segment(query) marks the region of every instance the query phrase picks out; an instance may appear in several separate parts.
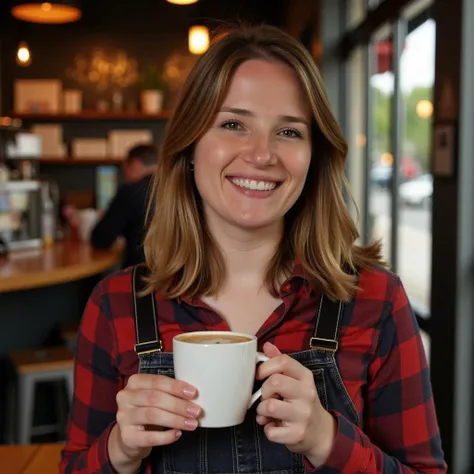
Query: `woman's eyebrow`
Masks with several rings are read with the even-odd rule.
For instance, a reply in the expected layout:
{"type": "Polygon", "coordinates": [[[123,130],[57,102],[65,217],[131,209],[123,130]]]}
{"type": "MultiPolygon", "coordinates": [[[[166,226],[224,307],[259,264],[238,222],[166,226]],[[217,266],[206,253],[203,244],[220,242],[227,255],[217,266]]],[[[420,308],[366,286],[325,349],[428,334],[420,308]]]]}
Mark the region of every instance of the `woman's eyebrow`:
{"type": "MultiPolygon", "coordinates": [[[[221,112],[227,112],[232,113],[238,115],[249,117],[254,117],[255,115],[253,112],[247,109],[231,107],[225,106],[221,108],[221,112]]],[[[283,121],[295,123],[301,123],[309,127],[308,120],[304,117],[300,116],[286,115],[282,115],[278,117],[283,121]]]]}

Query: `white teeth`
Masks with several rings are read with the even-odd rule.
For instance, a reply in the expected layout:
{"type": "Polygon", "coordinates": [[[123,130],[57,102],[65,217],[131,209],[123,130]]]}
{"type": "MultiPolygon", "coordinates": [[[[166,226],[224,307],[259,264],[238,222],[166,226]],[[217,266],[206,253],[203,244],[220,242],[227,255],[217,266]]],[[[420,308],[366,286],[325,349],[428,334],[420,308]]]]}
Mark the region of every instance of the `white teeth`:
{"type": "Polygon", "coordinates": [[[232,183],[240,187],[252,190],[269,191],[273,190],[276,186],[276,182],[264,181],[260,181],[245,179],[231,178],[232,183]]]}

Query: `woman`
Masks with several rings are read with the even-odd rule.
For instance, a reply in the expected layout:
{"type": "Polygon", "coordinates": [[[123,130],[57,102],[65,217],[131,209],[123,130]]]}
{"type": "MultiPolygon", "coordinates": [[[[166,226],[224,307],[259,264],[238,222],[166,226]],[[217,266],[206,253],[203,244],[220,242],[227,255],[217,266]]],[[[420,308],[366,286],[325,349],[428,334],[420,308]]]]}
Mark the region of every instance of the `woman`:
{"type": "Polygon", "coordinates": [[[354,243],[358,236],[343,199],[343,180],[346,144],[329,107],[320,75],[309,53],[296,40],[273,27],[261,26],[220,35],[190,74],[169,125],[157,171],[154,193],[157,202],[145,243],[146,262],[150,270],[146,292],[154,300],[136,298],[137,321],[134,317],[133,282],[140,284],[139,275],[129,268],[101,282],[92,294],[84,314],[77,348],[76,386],[67,443],[61,462],[62,472],[147,473],[302,473],[307,471],[357,473],[446,473],[422,341],[403,288],[398,278],[381,267],[379,244],[361,248],[354,243]],[[262,381],[262,400],[239,427],[218,430],[198,428],[200,408],[194,401],[197,389],[173,378],[172,337],[193,330],[233,330],[258,335],[259,346],[271,359],[259,366],[257,378],[262,381]]]}

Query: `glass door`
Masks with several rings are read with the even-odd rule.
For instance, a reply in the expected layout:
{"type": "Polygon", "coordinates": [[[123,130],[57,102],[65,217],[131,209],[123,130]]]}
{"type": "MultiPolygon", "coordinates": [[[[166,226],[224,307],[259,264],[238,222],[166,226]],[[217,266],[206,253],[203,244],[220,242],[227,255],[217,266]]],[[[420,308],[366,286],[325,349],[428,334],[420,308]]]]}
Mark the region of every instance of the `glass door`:
{"type": "Polygon", "coordinates": [[[391,263],[392,241],[391,235],[392,223],[392,183],[394,164],[394,159],[392,139],[392,111],[395,81],[393,69],[393,35],[392,28],[388,25],[382,28],[373,35],[369,45],[369,73],[368,96],[368,135],[369,139],[368,156],[369,177],[368,186],[368,210],[369,240],[382,240],[384,256],[387,261],[391,263]]]}
{"type": "MultiPolygon", "coordinates": [[[[348,176],[355,201],[360,213],[353,207],[352,214],[357,221],[362,241],[381,240],[384,256],[393,271],[400,275],[421,325],[429,316],[431,272],[431,198],[433,190],[430,168],[435,54],[435,23],[431,18],[429,9],[413,9],[411,4],[409,10],[401,10],[398,17],[382,25],[369,36],[367,42],[352,49],[346,61],[348,73],[346,87],[347,95],[349,154],[348,176]]],[[[429,354],[429,336],[423,332],[427,353],[429,354]]]]}

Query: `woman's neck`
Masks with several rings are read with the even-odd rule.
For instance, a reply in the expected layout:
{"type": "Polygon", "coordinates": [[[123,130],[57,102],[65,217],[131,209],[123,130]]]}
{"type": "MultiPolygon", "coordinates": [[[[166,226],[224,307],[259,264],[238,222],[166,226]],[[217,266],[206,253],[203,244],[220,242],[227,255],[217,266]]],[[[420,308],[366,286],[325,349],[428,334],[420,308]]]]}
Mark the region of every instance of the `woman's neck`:
{"type": "Polygon", "coordinates": [[[251,284],[254,288],[256,284],[260,288],[264,281],[267,268],[279,245],[283,234],[283,221],[273,226],[256,230],[248,230],[240,229],[230,225],[208,225],[211,234],[214,240],[221,250],[224,260],[226,272],[226,281],[224,287],[230,283],[235,284],[245,283],[251,284]]]}

